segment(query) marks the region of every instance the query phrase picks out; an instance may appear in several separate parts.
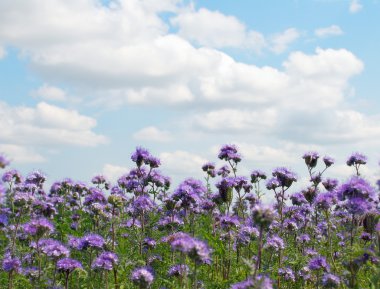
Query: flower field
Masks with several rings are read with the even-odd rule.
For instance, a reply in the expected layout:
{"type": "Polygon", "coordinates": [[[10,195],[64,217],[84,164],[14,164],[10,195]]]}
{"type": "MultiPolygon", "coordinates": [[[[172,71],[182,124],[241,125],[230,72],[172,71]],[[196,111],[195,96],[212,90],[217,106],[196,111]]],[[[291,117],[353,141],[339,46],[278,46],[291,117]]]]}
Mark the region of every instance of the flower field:
{"type": "Polygon", "coordinates": [[[300,191],[293,188],[298,179],[296,173],[285,167],[276,168],[269,174],[256,169],[248,176],[239,175],[239,164],[242,158],[236,146],[226,145],[220,149],[218,158],[226,164],[218,168],[211,162],[203,165],[204,180],[186,179],[176,187],[171,187],[170,179],[159,172],[160,160],[150,154],[148,150],[138,147],[131,157],[135,167],[112,184],[103,175],[95,176],[89,184],[67,178],[47,187],[45,175],[37,171],[23,176],[15,169],[8,169],[9,163],[5,157],[0,156],[1,179],[0,188],[0,288],[119,288],[230,288],[234,289],[263,288],[380,288],[380,229],[379,182],[373,185],[361,175],[361,168],[368,161],[364,155],[356,153],[348,158],[347,165],[352,167],[352,175],[342,182],[328,177],[330,167],[334,165],[334,159],[310,151],[301,157],[311,182],[300,191]]]}

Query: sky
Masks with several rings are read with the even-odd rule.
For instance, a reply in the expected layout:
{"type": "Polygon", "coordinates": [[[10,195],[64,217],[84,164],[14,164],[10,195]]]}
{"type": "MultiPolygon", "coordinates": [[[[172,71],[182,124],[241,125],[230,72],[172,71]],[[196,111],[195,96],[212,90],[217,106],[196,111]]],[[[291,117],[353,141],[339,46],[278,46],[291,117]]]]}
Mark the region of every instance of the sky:
{"type": "Polygon", "coordinates": [[[370,159],[362,174],[372,181],[380,176],[380,99],[378,92],[380,37],[380,2],[376,0],[276,0],[260,1],[238,0],[118,0],[2,0],[0,5],[0,151],[12,159],[12,166],[25,173],[39,169],[52,180],[68,178],[87,181],[97,174],[103,174],[114,181],[134,166],[129,157],[137,146],[145,147],[162,161],[161,171],[176,183],[187,177],[202,178],[201,165],[207,161],[221,162],[216,157],[222,144],[236,144],[244,158],[238,169],[240,174],[248,174],[256,168],[270,173],[273,168],[283,166],[291,168],[306,180],[306,168],[302,159],[303,152],[313,151],[336,158],[336,164],[329,171],[330,176],[345,179],[354,171],[344,164],[351,152],[362,152],[370,159]]]}

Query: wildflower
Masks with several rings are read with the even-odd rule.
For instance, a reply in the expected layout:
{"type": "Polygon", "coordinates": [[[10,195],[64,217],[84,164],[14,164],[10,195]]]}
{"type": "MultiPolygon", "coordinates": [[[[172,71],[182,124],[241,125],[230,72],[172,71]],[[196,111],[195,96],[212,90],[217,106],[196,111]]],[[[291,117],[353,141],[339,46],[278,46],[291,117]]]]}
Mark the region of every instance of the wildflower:
{"type": "Polygon", "coordinates": [[[15,257],[13,257],[9,254],[5,254],[2,264],[2,269],[6,272],[19,272],[19,271],[21,267],[21,262],[19,258],[15,257]]]}
{"type": "Polygon", "coordinates": [[[261,204],[257,204],[253,207],[252,212],[252,218],[253,222],[262,228],[268,228],[275,218],[275,213],[272,207],[265,205],[261,204]]]}
{"type": "Polygon", "coordinates": [[[330,269],[330,267],[326,260],[326,258],[322,256],[315,256],[317,257],[313,257],[309,262],[308,265],[309,269],[314,271],[322,269],[323,271],[327,271],[327,273],[330,269]]]}
{"type": "Polygon", "coordinates": [[[186,276],[188,275],[190,270],[188,266],[185,264],[177,264],[179,265],[174,265],[169,268],[168,273],[169,276],[182,277],[186,276]]]}
{"type": "Polygon", "coordinates": [[[358,165],[362,165],[366,164],[367,160],[367,157],[365,155],[358,153],[354,153],[348,158],[347,162],[346,162],[348,166],[358,165]]]}
{"type": "Polygon", "coordinates": [[[119,261],[118,257],[115,253],[111,252],[103,252],[96,258],[92,264],[92,269],[106,270],[109,271],[113,269],[118,263],[119,261]]]}
{"type": "Polygon", "coordinates": [[[135,162],[138,167],[142,167],[140,166],[147,161],[150,156],[150,155],[149,151],[141,147],[137,147],[135,152],[132,154],[131,158],[133,162],[135,162]]]}
{"type": "Polygon", "coordinates": [[[52,223],[50,223],[47,219],[43,218],[38,218],[40,219],[35,219],[25,224],[24,224],[23,228],[25,233],[32,236],[36,236],[38,238],[42,237],[43,235],[52,233],[54,231],[54,227],[52,223]]]}
{"type": "Polygon", "coordinates": [[[264,246],[264,248],[267,248],[274,249],[276,252],[280,250],[283,250],[285,247],[283,239],[278,236],[279,235],[274,235],[274,236],[267,238],[266,242],[264,246]]]}
{"type": "Polygon", "coordinates": [[[325,288],[338,288],[340,284],[340,278],[337,276],[329,273],[325,273],[322,278],[322,286],[325,288]]]}
{"type": "Polygon", "coordinates": [[[220,150],[218,157],[219,159],[227,161],[232,161],[236,163],[240,162],[241,160],[241,155],[239,154],[235,145],[224,145],[220,150]]]}
{"type": "Polygon", "coordinates": [[[95,234],[90,233],[90,234],[85,235],[84,237],[80,239],[80,244],[78,248],[81,250],[89,248],[102,249],[105,242],[102,236],[95,234]]]}
{"type": "Polygon", "coordinates": [[[131,279],[133,283],[141,288],[147,288],[151,286],[154,280],[154,274],[152,268],[148,267],[142,267],[134,269],[131,275],[131,279]]]}
{"type": "Polygon", "coordinates": [[[293,270],[289,268],[281,268],[278,270],[278,274],[284,278],[284,279],[288,281],[293,281],[294,283],[295,279],[295,276],[293,270]]]}
{"type": "Polygon", "coordinates": [[[288,169],[284,167],[280,167],[275,169],[272,174],[279,182],[281,187],[289,187],[293,184],[292,183],[297,181],[296,174],[288,169]]]}
{"type": "Polygon", "coordinates": [[[318,159],[321,156],[316,152],[307,152],[309,153],[305,153],[302,158],[306,161],[305,162],[308,167],[312,168],[316,167],[318,159]]]}
{"type": "Polygon", "coordinates": [[[323,158],[324,164],[325,162],[326,167],[329,167],[335,163],[335,160],[332,158],[328,156],[326,156],[323,158]]]}
{"type": "Polygon", "coordinates": [[[209,162],[207,163],[202,166],[202,170],[207,173],[207,175],[213,178],[216,176],[215,168],[215,164],[211,162],[209,162]]]}
{"type": "Polygon", "coordinates": [[[82,267],[81,263],[78,261],[74,259],[68,258],[63,258],[57,262],[57,269],[59,272],[63,272],[67,274],[69,274],[75,270],[77,269],[81,269],[82,267]]]}
{"type": "Polygon", "coordinates": [[[0,168],[3,169],[10,164],[10,162],[4,155],[0,154],[0,168]]]}
{"type": "Polygon", "coordinates": [[[263,172],[259,170],[256,170],[252,171],[252,172],[250,176],[251,176],[251,181],[252,183],[256,183],[267,178],[266,174],[263,172]]]}

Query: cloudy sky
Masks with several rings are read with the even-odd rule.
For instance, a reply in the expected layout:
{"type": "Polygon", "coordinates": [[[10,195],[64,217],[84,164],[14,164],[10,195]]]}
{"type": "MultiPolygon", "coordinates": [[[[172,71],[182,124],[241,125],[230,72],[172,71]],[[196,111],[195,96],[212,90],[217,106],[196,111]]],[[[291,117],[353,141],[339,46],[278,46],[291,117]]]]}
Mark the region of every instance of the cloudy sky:
{"type": "Polygon", "coordinates": [[[136,146],[146,147],[163,161],[162,171],[176,180],[189,176],[202,177],[200,166],[206,161],[217,161],[217,151],[223,143],[236,143],[244,157],[241,167],[242,175],[258,168],[268,171],[277,166],[288,166],[303,175],[305,171],[301,157],[304,151],[315,150],[333,156],[338,163],[330,174],[343,178],[352,171],[344,166],[347,156],[356,151],[365,153],[369,158],[368,170],[363,171],[370,179],[380,175],[378,164],[380,157],[380,99],[378,92],[380,65],[378,54],[380,50],[380,2],[375,0],[301,0],[271,1],[225,0],[114,0],[1,0],[0,5],[0,150],[12,159],[12,165],[24,172],[39,169],[55,180],[68,176],[86,181],[98,172],[114,178],[132,166],[130,155],[136,146]]]}

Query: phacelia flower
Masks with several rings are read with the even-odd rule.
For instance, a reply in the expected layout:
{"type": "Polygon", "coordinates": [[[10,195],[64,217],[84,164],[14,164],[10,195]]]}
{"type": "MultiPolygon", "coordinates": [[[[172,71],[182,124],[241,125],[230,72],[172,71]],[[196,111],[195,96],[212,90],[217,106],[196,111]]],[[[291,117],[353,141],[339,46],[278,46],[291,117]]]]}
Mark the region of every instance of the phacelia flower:
{"type": "Polygon", "coordinates": [[[236,163],[240,162],[241,160],[241,156],[238,152],[237,147],[234,145],[224,145],[220,150],[219,155],[218,153],[218,158],[222,160],[228,161],[232,161],[236,163]]]}
{"type": "Polygon", "coordinates": [[[82,264],[78,261],[74,259],[68,258],[63,258],[57,262],[57,270],[64,273],[69,274],[75,270],[76,269],[80,269],[82,268],[82,264]]]}
{"type": "Polygon", "coordinates": [[[188,266],[185,264],[179,264],[177,265],[171,266],[168,271],[168,275],[171,276],[179,277],[183,277],[188,275],[190,270],[188,266]]]}
{"type": "Polygon", "coordinates": [[[44,218],[38,218],[40,219],[35,219],[25,224],[24,224],[23,228],[25,233],[32,236],[37,236],[35,237],[39,238],[46,234],[47,235],[53,232],[54,228],[53,224],[46,219],[44,218]]]}
{"type": "Polygon", "coordinates": [[[154,275],[153,270],[149,267],[142,267],[134,269],[131,275],[131,280],[133,283],[141,288],[145,288],[143,289],[149,288],[152,284],[154,280],[154,275]]]}
{"type": "Polygon", "coordinates": [[[92,264],[92,269],[97,270],[105,270],[109,271],[113,269],[118,263],[119,261],[118,257],[115,253],[111,252],[103,252],[96,258],[92,264]]]}
{"type": "Polygon", "coordinates": [[[353,153],[348,159],[346,163],[347,163],[348,166],[358,165],[362,165],[366,164],[367,160],[367,157],[364,155],[360,153],[353,153]]]}
{"type": "Polygon", "coordinates": [[[306,161],[305,162],[308,167],[312,168],[316,167],[318,159],[321,156],[316,152],[307,152],[309,153],[305,153],[302,158],[306,161]]]}

